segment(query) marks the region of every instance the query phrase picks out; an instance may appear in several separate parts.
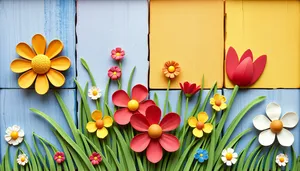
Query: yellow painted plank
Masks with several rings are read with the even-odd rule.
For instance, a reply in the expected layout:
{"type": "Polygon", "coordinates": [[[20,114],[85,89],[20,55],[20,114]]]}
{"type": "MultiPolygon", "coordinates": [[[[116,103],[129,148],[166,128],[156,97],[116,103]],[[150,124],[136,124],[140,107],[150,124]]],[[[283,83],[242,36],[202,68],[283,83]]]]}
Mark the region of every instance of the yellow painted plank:
{"type": "MultiPolygon", "coordinates": [[[[277,1],[263,1],[239,0],[237,1],[227,1],[225,10],[227,14],[226,21],[226,51],[230,45],[235,48],[240,56],[246,49],[250,48],[254,55],[254,59],[263,54],[267,54],[267,62],[265,70],[259,79],[251,88],[300,88],[300,0],[277,1]]],[[[229,88],[233,87],[225,73],[225,87],[229,88]]]]}
{"type": "Polygon", "coordinates": [[[167,88],[167,80],[162,73],[162,68],[165,62],[169,60],[175,60],[180,64],[182,71],[180,75],[172,82],[171,87],[174,88],[179,88],[179,82],[187,81],[195,82],[200,84],[203,73],[205,76],[205,86],[203,87],[209,88],[214,82],[218,81],[218,87],[223,87],[223,70],[224,48],[224,1],[222,0],[151,0],[150,3],[150,81],[149,79],[150,88],[155,89],[167,88]]]}

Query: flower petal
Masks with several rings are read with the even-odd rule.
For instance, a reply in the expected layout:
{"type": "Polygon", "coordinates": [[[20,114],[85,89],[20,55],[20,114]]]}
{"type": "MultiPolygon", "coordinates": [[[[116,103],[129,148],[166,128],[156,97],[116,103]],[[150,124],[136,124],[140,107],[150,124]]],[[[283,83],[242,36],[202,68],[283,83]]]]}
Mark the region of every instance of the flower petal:
{"type": "Polygon", "coordinates": [[[35,49],[36,54],[43,54],[45,53],[46,45],[46,40],[44,36],[40,34],[35,34],[32,38],[32,44],[34,51],[35,49]]]}
{"type": "Polygon", "coordinates": [[[179,126],[180,122],[180,116],[178,114],[174,113],[167,113],[169,114],[165,115],[160,123],[160,125],[162,129],[164,132],[171,131],[175,129],[179,126]]]}
{"type": "Polygon", "coordinates": [[[247,58],[248,57],[250,57],[253,62],[253,55],[251,50],[249,49],[247,49],[243,54],[240,59],[240,62],[247,58]]]}
{"type": "Polygon", "coordinates": [[[198,115],[198,121],[205,123],[208,119],[209,117],[206,112],[200,112],[198,115]]]}
{"type": "Polygon", "coordinates": [[[213,125],[210,123],[205,123],[204,126],[203,131],[206,133],[211,133],[213,129],[213,125]]]}
{"type": "Polygon", "coordinates": [[[250,84],[254,84],[256,82],[263,72],[265,68],[267,60],[267,56],[265,55],[263,55],[259,57],[254,61],[253,65],[254,69],[254,70],[252,79],[250,84]]]}
{"type": "Polygon", "coordinates": [[[31,63],[32,62],[27,60],[21,59],[17,59],[13,61],[10,66],[11,70],[16,73],[21,73],[26,71],[32,68],[31,63]]]}
{"type": "Polygon", "coordinates": [[[196,128],[194,128],[193,131],[193,135],[196,137],[201,138],[203,135],[203,131],[196,128]]]}
{"type": "Polygon", "coordinates": [[[71,62],[69,58],[65,56],[61,56],[56,58],[55,58],[51,60],[51,68],[61,71],[65,71],[65,70],[69,69],[70,65],[71,67],[71,62]]]}
{"type": "Polygon", "coordinates": [[[88,132],[92,133],[96,131],[97,130],[96,123],[91,121],[87,123],[86,128],[88,131],[88,132]]]}
{"type": "Polygon", "coordinates": [[[114,104],[115,105],[119,107],[127,107],[128,103],[130,100],[128,94],[123,90],[117,90],[117,91],[113,93],[112,98],[112,100],[114,104]]]}
{"type": "Polygon", "coordinates": [[[282,146],[288,147],[292,145],[294,141],[294,137],[292,133],[288,130],[284,128],[283,128],[280,133],[277,134],[277,138],[279,142],[282,146]]]}
{"type": "Polygon", "coordinates": [[[148,146],[151,140],[151,139],[148,135],[148,133],[142,133],[137,135],[131,140],[130,144],[130,148],[134,151],[137,152],[141,152],[145,150],[148,146]]]}
{"type": "Polygon", "coordinates": [[[98,129],[96,135],[97,133],[97,137],[102,139],[106,137],[108,134],[108,129],[107,131],[106,127],[102,127],[104,128],[98,129]]]}
{"type": "Polygon", "coordinates": [[[16,47],[16,50],[17,54],[26,59],[31,60],[36,56],[36,55],[29,45],[23,42],[19,43],[16,47]]]}
{"type": "Polygon", "coordinates": [[[157,139],[152,139],[147,149],[146,154],[147,158],[150,162],[155,163],[159,162],[162,158],[163,154],[162,148],[160,144],[157,139]]]}
{"type": "Polygon", "coordinates": [[[257,115],[253,120],[253,124],[256,129],[260,130],[264,130],[270,128],[270,123],[271,123],[269,119],[264,115],[257,115]]]}
{"type": "Polygon", "coordinates": [[[161,112],[160,108],[155,105],[153,105],[151,106],[146,109],[146,119],[148,120],[149,124],[150,125],[154,124],[158,124],[160,120],[161,116],[161,112]]]}
{"type": "Polygon", "coordinates": [[[290,128],[292,128],[296,126],[299,120],[299,118],[297,114],[293,112],[289,112],[285,114],[284,114],[280,120],[283,122],[283,127],[290,128]]]}
{"type": "Polygon", "coordinates": [[[103,120],[105,128],[106,127],[111,127],[113,123],[113,119],[109,116],[104,116],[103,120]]]}
{"type": "Polygon", "coordinates": [[[91,116],[94,121],[96,121],[102,119],[102,112],[98,110],[95,110],[93,111],[91,116]]]}
{"type": "Polygon", "coordinates": [[[159,142],[160,144],[163,148],[164,149],[169,152],[174,152],[178,150],[180,146],[180,143],[176,136],[170,134],[164,133],[163,133],[159,139],[159,142]]]}
{"type": "Polygon", "coordinates": [[[148,95],[148,89],[144,86],[140,84],[135,85],[132,89],[132,99],[137,100],[139,103],[146,99],[148,95]]]}
{"type": "Polygon", "coordinates": [[[226,55],[226,72],[230,80],[233,80],[233,74],[237,67],[239,63],[238,55],[234,48],[233,47],[229,47],[229,48],[226,55]]]}
{"type": "Polygon", "coordinates": [[[117,110],[114,115],[114,120],[120,125],[125,125],[129,123],[130,121],[130,119],[133,114],[126,108],[122,108],[122,109],[117,110]]]}
{"type": "Polygon", "coordinates": [[[148,130],[148,129],[150,125],[148,121],[144,115],[140,114],[136,114],[132,115],[132,116],[130,120],[131,126],[138,131],[143,132],[149,131],[148,130]]]}
{"type": "Polygon", "coordinates": [[[62,42],[60,40],[56,39],[57,40],[52,40],[48,46],[47,50],[46,51],[45,55],[49,57],[49,59],[51,59],[57,55],[61,52],[64,46],[62,42]]]}
{"type": "Polygon", "coordinates": [[[237,67],[233,74],[233,79],[232,81],[236,84],[240,86],[248,86],[251,82],[253,74],[253,63],[250,57],[248,57],[242,61],[241,62],[237,67]]]}
{"type": "Polygon", "coordinates": [[[269,103],[266,108],[266,113],[271,120],[271,121],[276,120],[278,120],[280,116],[281,112],[281,108],[279,104],[272,102],[273,103],[269,103]]]}
{"type": "Polygon", "coordinates": [[[272,144],[274,142],[275,138],[275,134],[269,129],[264,131],[263,131],[259,134],[259,138],[258,139],[260,144],[264,146],[268,146],[272,144]]]}
{"type": "Polygon", "coordinates": [[[196,127],[197,122],[198,122],[196,118],[195,117],[191,117],[188,119],[188,123],[190,127],[196,127]]]}
{"type": "Polygon", "coordinates": [[[30,87],[33,83],[35,79],[37,76],[37,74],[32,70],[30,70],[26,72],[19,77],[18,82],[19,86],[22,88],[26,88],[30,87]]]}
{"type": "Polygon", "coordinates": [[[146,111],[146,109],[150,106],[155,105],[155,102],[151,100],[147,100],[145,101],[140,103],[139,106],[138,110],[139,112],[140,113],[144,115],[145,115],[146,111]]]}
{"type": "Polygon", "coordinates": [[[46,93],[47,93],[47,92],[49,89],[49,83],[46,75],[38,75],[35,83],[35,89],[38,94],[42,95],[46,93]]]}
{"type": "Polygon", "coordinates": [[[60,73],[60,72],[53,69],[50,69],[47,74],[47,76],[52,85],[56,87],[60,87],[65,83],[65,79],[64,75],[60,73]]]}

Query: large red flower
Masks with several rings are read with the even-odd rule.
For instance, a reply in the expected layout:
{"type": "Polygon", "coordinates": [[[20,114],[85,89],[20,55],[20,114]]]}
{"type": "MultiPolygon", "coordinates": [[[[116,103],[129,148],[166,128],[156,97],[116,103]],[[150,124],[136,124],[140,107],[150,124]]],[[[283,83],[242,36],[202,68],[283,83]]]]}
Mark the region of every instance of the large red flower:
{"type": "Polygon", "coordinates": [[[140,84],[136,84],[132,89],[132,96],[130,99],[127,93],[123,90],[119,90],[115,92],[112,96],[112,100],[115,106],[122,107],[122,108],[116,111],[114,115],[114,118],[117,123],[121,125],[125,125],[129,123],[132,115],[135,114],[139,113],[145,115],[145,112],[148,107],[156,104],[151,100],[146,100],[146,99],[148,95],[148,89],[144,86],[140,84]]]}
{"type": "Polygon", "coordinates": [[[130,120],[132,127],[138,131],[142,132],[134,137],[131,141],[130,146],[133,151],[137,152],[141,152],[147,149],[146,154],[147,158],[150,162],[155,163],[159,162],[162,158],[163,152],[162,148],[169,152],[173,152],[178,150],[180,145],[179,140],[173,135],[167,133],[165,132],[171,131],[175,129],[179,126],[180,122],[180,116],[175,113],[170,113],[164,116],[160,123],[161,111],[159,107],[154,105],[149,107],[148,107],[146,111],[146,115],[138,114],[133,115],[130,120]]]}
{"type": "Polygon", "coordinates": [[[190,97],[195,94],[200,90],[200,86],[198,86],[194,83],[192,84],[187,81],[186,82],[182,83],[184,84],[180,83],[181,90],[184,92],[185,96],[189,98],[190,97]]]}

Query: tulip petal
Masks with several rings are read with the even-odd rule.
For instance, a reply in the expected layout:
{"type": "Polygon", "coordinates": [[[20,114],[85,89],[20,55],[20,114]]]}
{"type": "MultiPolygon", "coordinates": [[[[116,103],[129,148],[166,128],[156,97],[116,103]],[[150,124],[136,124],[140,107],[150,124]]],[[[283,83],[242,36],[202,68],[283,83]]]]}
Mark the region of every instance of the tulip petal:
{"type": "Polygon", "coordinates": [[[227,75],[230,80],[233,80],[233,76],[234,72],[239,64],[239,61],[237,53],[233,47],[229,47],[228,52],[227,50],[226,61],[226,71],[227,75]]]}
{"type": "Polygon", "coordinates": [[[32,44],[34,51],[35,49],[36,54],[43,54],[45,53],[46,45],[46,40],[44,36],[40,34],[35,34],[32,38],[32,44]]]}
{"type": "Polygon", "coordinates": [[[285,114],[284,114],[280,120],[283,122],[283,127],[290,128],[292,128],[296,126],[299,120],[299,119],[298,115],[294,112],[289,112],[285,114]]]}
{"type": "Polygon", "coordinates": [[[253,120],[253,124],[255,128],[262,131],[263,130],[270,128],[270,123],[271,123],[269,119],[264,115],[257,115],[253,120]]]}
{"type": "Polygon", "coordinates": [[[57,55],[62,51],[63,47],[64,47],[62,42],[60,40],[56,39],[57,40],[52,40],[49,44],[47,49],[45,55],[49,57],[49,59],[51,59],[57,55]]]}
{"type": "Polygon", "coordinates": [[[131,116],[130,122],[132,127],[138,131],[143,132],[149,131],[148,130],[148,129],[150,125],[148,121],[144,115],[140,114],[135,114],[131,116]]]}
{"type": "Polygon", "coordinates": [[[159,140],[152,139],[147,149],[146,154],[147,158],[150,162],[155,163],[159,162],[162,158],[163,154],[162,148],[159,142],[157,141],[159,140]]]}
{"type": "Polygon", "coordinates": [[[272,102],[273,103],[269,103],[266,108],[266,112],[267,116],[272,120],[270,121],[277,120],[278,120],[281,114],[281,108],[279,104],[272,102]]]}
{"type": "Polygon", "coordinates": [[[97,137],[103,139],[104,138],[108,135],[108,131],[105,126],[104,128],[103,126],[103,128],[97,130],[97,134],[96,132],[97,137]]]}
{"type": "Polygon", "coordinates": [[[279,142],[282,146],[288,147],[292,145],[294,141],[294,137],[292,133],[288,130],[284,128],[283,128],[280,133],[277,134],[277,138],[279,142]]]}
{"type": "Polygon", "coordinates": [[[148,89],[144,86],[140,84],[135,85],[132,89],[132,99],[137,100],[139,103],[146,99],[148,95],[148,89]]]}
{"type": "Polygon", "coordinates": [[[17,59],[13,61],[10,66],[11,70],[16,73],[21,73],[27,71],[32,68],[31,63],[31,61],[22,59],[17,59]]]}
{"type": "Polygon", "coordinates": [[[131,140],[130,144],[130,148],[134,151],[137,152],[141,152],[145,150],[148,146],[151,140],[151,139],[148,134],[149,133],[142,133],[137,135],[131,140]]]}
{"type": "Polygon", "coordinates": [[[117,91],[113,93],[112,98],[112,100],[114,104],[115,105],[119,107],[127,107],[128,103],[130,100],[128,94],[123,90],[117,90],[117,91]]]}
{"type": "Polygon", "coordinates": [[[162,129],[164,132],[171,131],[175,129],[179,126],[180,122],[180,116],[178,114],[174,113],[167,113],[169,114],[165,115],[160,123],[160,125],[162,129]]]}
{"type": "Polygon", "coordinates": [[[26,59],[31,60],[36,56],[36,55],[29,45],[23,42],[19,43],[16,47],[16,50],[17,54],[26,59]]]}
{"type": "Polygon", "coordinates": [[[61,56],[56,58],[55,58],[51,60],[51,68],[61,71],[65,71],[65,70],[69,69],[70,65],[71,67],[71,63],[70,59],[65,56],[61,56]]]}
{"type": "Polygon", "coordinates": [[[127,109],[129,108],[124,108],[117,110],[114,115],[114,120],[120,125],[125,125],[129,123],[130,121],[131,116],[134,115],[127,109]]]}
{"type": "Polygon", "coordinates": [[[174,152],[178,150],[180,146],[180,143],[178,139],[173,135],[165,133],[163,133],[159,139],[159,142],[160,144],[163,148],[164,149],[169,152],[174,152]]]}
{"type": "Polygon", "coordinates": [[[65,82],[65,78],[63,74],[58,71],[54,70],[55,69],[50,69],[47,74],[47,76],[52,85],[56,87],[61,87],[65,82]]]}
{"type": "Polygon", "coordinates": [[[253,60],[253,55],[251,50],[249,49],[247,49],[243,54],[240,59],[240,63],[245,59],[248,57],[250,57],[252,62],[253,60]]]}
{"type": "Polygon", "coordinates": [[[259,134],[259,138],[258,139],[260,144],[264,146],[269,146],[274,142],[275,138],[275,134],[269,129],[264,131],[263,131],[259,134]]]}
{"type": "Polygon", "coordinates": [[[267,60],[267,56],[265,55],[263,55],[261,56],[254,61],[253,66],[253,76],[250,84],[254,84],[262,74],[265,68],[267,60]]]}
{"type": "Polygon", "coordinates": [[[194,90],[196,89],[196,84],[192,83],[194,84],[190,84],[190,87],[188,89],[188,94],[191,94],[192,95],[194,90]]]}
{"type": "Polygon", "coordinates": [[[240,86],[248,86],[251,82],[253,75],[253,64],[250,57],[244,59],[238,66],[234,72],[233,76],[233,80],[232,81],[236,84],[240,86]]]}
{"type": "Polygon", "coordinates": [[[96,121],[102,119],[102,112],[98,110],[95,110],[93,111],[91,116],[94,121],[96,121]]]}
{"type": "Polygon", "coordinates": [[[139,105],[138,112],[144,115],[146,114],[146,109],[150,106],[155,105],[155,102],[151,100],[147,100],[145,101],[140,103],[139,105]]]}
{"type": "Polygon", "coordinates": [[[160,120],[161,116],[161,112],[160,108],[155,105],[153,105],[149,107],[146,110],[146,117],[150,125],[154,124],[158,124],[160,120]]]}
{"type": "Polygon", "coordinates": [[[19,77],[18,82],[19,86],[22,88],[26,88],[30,87],[33,83],[37,76],[37,74],[32,70],[30,70],[26,72],[19,77]]]}
{"type": "Polygon", "coordinates": [[[49,83],[46,75],[45,74],[43,75],[38,75],[35,83],[35,89],[38,94],[42,95],[46,93],[47,93],[47,92],[49,89],[49,83]]]}

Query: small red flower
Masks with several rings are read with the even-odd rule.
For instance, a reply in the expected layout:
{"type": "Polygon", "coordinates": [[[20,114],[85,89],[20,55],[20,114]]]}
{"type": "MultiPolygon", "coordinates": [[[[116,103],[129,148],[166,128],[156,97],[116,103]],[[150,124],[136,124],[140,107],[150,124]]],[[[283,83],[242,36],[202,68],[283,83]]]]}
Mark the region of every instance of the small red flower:
{"type": "Polygon", "coordinates": [[[197,93],[200,89],[200,86],[198,86],[194,83],[192,84],[187,81],[186,82],[182,83],[184,84],[180,83],[181,90],[185,93],[185,96],[189,98],[190,97],[197,93]]]}
{"type": "Polygon", "coordinates": [[[92,164],[94,165],[98,165],[102,160],[102,158],[99,153],[95,152],[93,152],[89,158],[92,164]]]}
{"type": "Polygon", "coordinates": [[[65,156],[63,152],[58,152],[60,151],[56,152],[54,156],[54,160],[59,164],[63,162],[64,162],[65,158],[65,156]]]}
{"type": "Polygon", "coordinates": [[[180,122],[180,116],[175,113],[169,113],[163,117],[163,118],[160,122],[161,115],[161,111],[159,107],[153,105],[148,107],[146,111],[146,115],[138,114],[133,115],[130,120],[132,127],[138,131],[142,132],[134,137],[131,141],[130,146],[133,151],[137,152],[141,152],[147,149],[146,154],[147,158],[150,162],[155,163],[159,162],[162,158],[163,154],[163,149],[169,152],[174,152],[179,149],[180,143],[176,136],[166,133],[167,132],[174,130],[179,126],[180,122]]]}
{"type": "Polygon", "coordinates": [[[108,71],[108,77],[113,80],[116,80],[120,78],[122,74],[121,70],[118,66],[115,66],[111,67],[108,71]]]}
{"type": "Polygon", "coordinates": [[[116,111],[114,115],[114,118],[117,123],[121,125],[125,125],[129,123],[132,115],[138,113],[145,115],[145,112],[148,107],[156,104],[151,100],[145,100],[148,96],[148,89],[144,86],[140,84],[136,84],[132,89],[132,97],[130,98],[127,93],[123,90],[118,90],[112,94],[112,100],[115,106],[122,107],[122,108],[116,111]]]}
{"type": "Polygon", "coordinates": [[[118,61],[123,59],[125,55],[125,52],[122,48],[118,47],[117,48],[112,50],[111,52],[111,56],[114,60],[118,61]]]}

